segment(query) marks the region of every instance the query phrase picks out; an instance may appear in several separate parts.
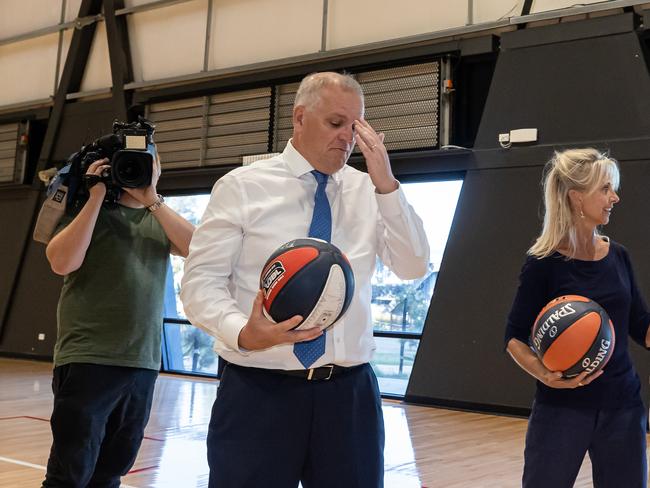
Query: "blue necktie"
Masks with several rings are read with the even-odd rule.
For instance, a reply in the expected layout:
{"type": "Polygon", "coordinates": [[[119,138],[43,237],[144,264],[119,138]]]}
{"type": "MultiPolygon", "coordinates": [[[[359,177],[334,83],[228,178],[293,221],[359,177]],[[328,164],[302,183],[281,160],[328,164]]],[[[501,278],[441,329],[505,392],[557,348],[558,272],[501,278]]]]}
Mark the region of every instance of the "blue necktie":
{"type": "MultiPolygon", "coordinates": [[[[314,208],[308,236],[321,239],[329,242],[331,238],[332,221],[331,210],[326,193],[326,187],[328,179],[328,175],[315,170],[311,171],[317,182],[317,187],[314,202],[314,208]]],[[[305,368],[309,368],[314,362],[324,354],[325,350],[325,331],[322,335],[313,340],[294,344],[293,352],[305,368]]]]}

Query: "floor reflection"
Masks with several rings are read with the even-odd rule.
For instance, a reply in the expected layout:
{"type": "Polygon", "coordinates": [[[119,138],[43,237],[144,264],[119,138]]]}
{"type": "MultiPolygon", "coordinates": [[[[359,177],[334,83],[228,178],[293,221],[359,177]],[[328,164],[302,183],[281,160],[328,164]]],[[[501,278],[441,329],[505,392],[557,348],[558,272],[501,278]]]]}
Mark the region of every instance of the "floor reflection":
{"type": "Polygon", "coordinates": [[[383,409],[386,437],[386,444],[384,453],[385,461],[385,485],[394,487],[407,488],[420,488],[421,486],[417,468],[406,414],[403,407],[398,406],[384,405],[383,409]]]}
{"type": "Polygon", "coordinates": [[[181,438],[170,439],[165,443],[160,460],[160,467],[155,475],[154,486],[162,488],[175,488],[187,486],[198,487],[207,486],[209,469],[206,458],[205,432],[195,439],[181,438]]]}

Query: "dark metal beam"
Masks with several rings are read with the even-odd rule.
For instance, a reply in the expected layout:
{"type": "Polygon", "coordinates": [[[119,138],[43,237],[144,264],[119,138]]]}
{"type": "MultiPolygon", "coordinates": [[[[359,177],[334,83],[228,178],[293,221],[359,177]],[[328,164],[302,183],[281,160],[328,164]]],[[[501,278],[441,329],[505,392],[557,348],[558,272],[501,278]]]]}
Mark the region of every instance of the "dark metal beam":
{"type": "Polygon", "coordinates": [[[521,14],[522,16],[530,14],[534,0],[525,0],[523,5],[521,14]]]}
{"type": "Polygon", "coordinates": [[[124,91],[124,85],[134,80],[128,35],[128,30],[125,16],[116,16],[116,10],[124,8],[124,0],[104,0],[104,7],[112,80],[112,88],[113,104],[116,118],[123,121],[128,121],[128,110],[131,104],[132,93],[124,91]]]}
{"type": "MultiPolygon", "coordinates": [[[[524,17],[530,15],[530,11],[531,11],[534,0],[525,0],[522,9],[521,16],[524,17]]],[[[526,21],[521,23],[517,24],[517,31],[520,31],[525,29],[527,25],[526,21]]]]}
{"type": "MultiPolygon", "coordinates": [[[[78,91],[82,80],[97,24],[92,22],[87,24],[79,26],[74,32],[57,92],[54,98],[54,102],[47,129],[39,157],[35,175],[41,170],[46,169],[52,153],[62,118],[67,93],[78,91]]],[[[83,0],[80,7],[78,18],[84,18],[101,13],[102,0],[83,0]]],[[[32,186],[36,189],[43,184],[35,177],[32,186]]]]}

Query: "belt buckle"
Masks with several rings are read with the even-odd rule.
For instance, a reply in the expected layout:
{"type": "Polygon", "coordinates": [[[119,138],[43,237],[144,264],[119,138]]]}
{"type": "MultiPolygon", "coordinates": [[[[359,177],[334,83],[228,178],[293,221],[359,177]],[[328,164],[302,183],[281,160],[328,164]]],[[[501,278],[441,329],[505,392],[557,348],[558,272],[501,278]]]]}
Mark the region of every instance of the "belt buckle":
{"type": "Polygon", "coordinates": [[[315,380],[320,380],[325,381],[329,380],[332,376],[334,367],[336,367],[332,364],[328,364],[330,365],[325,365],[318,368],[310,368],[308,371],[307,379],[308,381],[315,380]],[[321,368],[329,368],[329,371],[327,377],[323,378],[313,378],[314,373],[316,369],[320,369],[321,368]]]}

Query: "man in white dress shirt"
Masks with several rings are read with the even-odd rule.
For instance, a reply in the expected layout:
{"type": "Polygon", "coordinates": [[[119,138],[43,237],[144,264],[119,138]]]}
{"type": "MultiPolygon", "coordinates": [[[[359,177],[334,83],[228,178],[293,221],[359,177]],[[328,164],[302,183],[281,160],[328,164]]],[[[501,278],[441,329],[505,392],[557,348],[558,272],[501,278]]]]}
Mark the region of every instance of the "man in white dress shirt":
{"type": "Polygon", "coordinates": [[[384,427],[377,381],[369,363],[375,348],[371,315],[371,281],[377,256],[402,279],[415,279],[426,274],[430,251],[421,220],[409,205],[393,174],[383,140],[364,119],[363,90],[351,76],[326,72],[308,75],[299,86],[293,110],[293,135],[282,155],[231,171],[216,183],[200,226],[194,232],[180,292],[188,320],[215,336],[215,351],[227,362],[213,408],[207,441],[211,488],[265,487],[296,488],[301,480],[304,488],[359,487],[383,487],[384,427]],[[264,318],[258,280],[268,255],[285,242],[310,235],[311,224],[321,213],[324,200],[332,241],[350,260],[357,284],[347,313],[324,334],[319,329],[293,330],[302,319],[298,316],[277,324],[264,318]],[[297,350],[309,340],[322,344],[321,356],[306,368],[297,350]],[[368,174],[345,165],[356,143],[365,157],[368,174]],[[324,190],[327,198],[318,200],[317,192],[324,190]]]}

